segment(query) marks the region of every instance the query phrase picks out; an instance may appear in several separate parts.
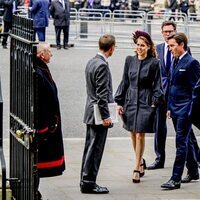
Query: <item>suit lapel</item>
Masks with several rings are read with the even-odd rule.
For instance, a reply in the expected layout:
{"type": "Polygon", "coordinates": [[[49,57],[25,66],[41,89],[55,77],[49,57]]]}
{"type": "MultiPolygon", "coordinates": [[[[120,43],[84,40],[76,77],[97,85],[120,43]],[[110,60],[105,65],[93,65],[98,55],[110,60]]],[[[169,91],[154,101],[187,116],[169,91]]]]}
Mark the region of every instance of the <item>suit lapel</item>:
{"type": "Polygon", "coordinates": [[[159,47],[158,52],[160,56],[159,55],[160,58],[162,71],[166,71],[164,72],[167,73],[166,68],[164,55],[165,51],[165,43],[162,43],[159,47]]]}

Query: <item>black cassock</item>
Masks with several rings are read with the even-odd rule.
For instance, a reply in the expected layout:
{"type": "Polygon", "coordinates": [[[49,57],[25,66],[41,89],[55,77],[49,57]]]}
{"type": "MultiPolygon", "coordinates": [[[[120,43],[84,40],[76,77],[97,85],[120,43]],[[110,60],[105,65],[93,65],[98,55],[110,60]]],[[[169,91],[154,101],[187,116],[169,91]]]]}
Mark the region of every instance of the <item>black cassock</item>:
{"type": "Polygon", "coordinates": [[[64,154],[62,133],[61,126],[61,118],[60,113],[59,102],[57,94],[57,88],[55,83],[52,78],[51,74],[48,67],[44,62],[37,58],[36,65],[36,93],[35,91],[37,101],[38,115],[36,116],[37,132],[38,156],[38,162],[37,166],[39,175],[39,177],[47,177],[61,175],[65,168],[65,161],[64,154]]]}

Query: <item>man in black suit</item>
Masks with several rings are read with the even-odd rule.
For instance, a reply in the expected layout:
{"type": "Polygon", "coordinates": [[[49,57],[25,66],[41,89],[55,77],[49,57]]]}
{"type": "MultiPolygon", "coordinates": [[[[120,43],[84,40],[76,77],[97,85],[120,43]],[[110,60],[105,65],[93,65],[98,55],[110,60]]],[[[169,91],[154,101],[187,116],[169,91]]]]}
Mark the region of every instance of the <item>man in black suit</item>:
{"type": "Polygon", "coordinates": [[[4,11],[3,19],[4,25],[4,34],[2,42],[2,45],[4,49],[7,49],[7,41],[9,32],[12,28],[12,16],[15,11],[17,8],[17,1],[13,0],[4,0],[2,4],[3,4],[5,10],[4,11]]]}
{"type": "Polygon", "coordinates": [[[188,53],[187,42],[187,38],[184,33],[176,33],[168,36],[168,43],[170,50],[175,58],[172,66],[173,66],[171,74],[170,83],[169,95],[168,100],[168,110],[167,114],[168,118],[172,117],[172,121],[176,132],[176,155],[172,175],[169,181],[161,185],[162,188],[169,189],[180,189],[181,183],[187,183],[191,181],[199,179],[198,165],[196,156],[195,154],[193,141],[191,135],[192,130],[192,126],[189,114],[192,104],[192,97],[195,86],[197,82],[200,77],[200,66],[199,62],[195,59],[188,53]],[[181,180],[184,168],[185,162],[188,170],[186,177],[181,180]]]}
{"type": "Polygon", "coordinates": [[[84,151],[82,161],[80,188],[82,193],[104,194],[109,192],[107,188],[96,185],[96,180],[99,169],[100,164],[104,149],[108,129],[112,124],[108,107],[108,103],[114,102],[113,97],[112,86],[112,82],[111,75],[107,60],[108,57],[112,56],[115,48],[115,37],[111,35],[102,35],[99,40],[99,51],[95,57],[90,60],[87,64],[85,71],[87,92],[87,98],[86,102],[84,118],[84,122],[86,125],[86,138],[84,151]],[[98,105],[100,113],[102,120],[102,125],[95,125],[94,110],[94,104],[98,105]]]}
{"type": "Polygon", "coordinates": [[[63,45],[64,49],[68,49],[69,32],[70,18],[70,5],[68,0],[53,0],[52,2],[51,0],[50,12],[54,20],[54,23],[56,35],[56,42],[58,51],[60,48],[61,50],[61,40],[60,42],[61,31],[63,31],[63,36],[64,34],[63,41],[63,45]]]}

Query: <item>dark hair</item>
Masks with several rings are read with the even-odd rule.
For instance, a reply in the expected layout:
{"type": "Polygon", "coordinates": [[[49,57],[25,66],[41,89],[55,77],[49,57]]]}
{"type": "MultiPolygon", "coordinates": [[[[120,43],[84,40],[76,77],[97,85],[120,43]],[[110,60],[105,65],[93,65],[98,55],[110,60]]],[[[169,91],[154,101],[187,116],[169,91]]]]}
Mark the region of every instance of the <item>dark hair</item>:
{"type": "Polygon", "coordinates": [[[111,47],[115,45],[115,37],[112,35],[107,34],[102,36],[99,38],[99,49],[105,52],[107,52],[111,47]]]}
{"type": "Polygon", "coordinates": [[[176,33],[172,34],[167,38],[168,40],[173,39],[180,45],[182,43],[184,43],[184,50],[186,50],[187,52],[188,46],[187,48],[188,42],[188,40],[185,34],[181,32],[176,33]]]}
{"type": "Polygon", "coordinates": [[[164,21],[161,26],[161,28],[162,30],[164,26],[168,26],[172,25],[175,31],[176,31],[177,26],[175,22],[173,21],[164,21]]]}

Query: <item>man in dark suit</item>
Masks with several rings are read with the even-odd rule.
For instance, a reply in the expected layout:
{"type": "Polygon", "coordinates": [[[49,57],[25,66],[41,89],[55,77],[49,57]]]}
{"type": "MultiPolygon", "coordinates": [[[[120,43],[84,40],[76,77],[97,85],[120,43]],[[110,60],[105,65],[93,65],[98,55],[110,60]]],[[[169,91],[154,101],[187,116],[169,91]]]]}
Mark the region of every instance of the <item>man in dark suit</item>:
{"type": "Polygon", "coordinates": [[[12,16],[15,11],[17,7],[17,1],[13,0],[5,0],[1,2],[4,7],[3,21],[4,23],[4,34],[2,42],[2,45],[4,49],[7,49],[7,44],[8,34],[9,32],[12,28],[12,16]]]}
{"type": "Polygon", "coordinates": [[[167,39],[169,35],[176,32],[176,24],[172,21],[164,21],[161,27],[161,31],[163,38],[165,42],[160,44],[156,46],[157,54],[158,52],[158,57],[160,60],[161,64],[162,84],[165,97],[165,103],[159,106],[157,110],[157,117],[156,130],[154,138],[154,149],[156,154],[156,158],[154,162],[146,168],[149,170],[164,168],[165,160],[165,148],[167,133],[166,116],[167,108],[167,104],[169,89],[170,73],[170,69],[171,63],[173,56],[168,48],[167,39]]]}
{"type": "MultiPolygon", "coordinates": [[[[154,149],[156,154],[156,158],[154,162],[146,168],[149,170],[164,168],[165,160],[165,148],[167,133],[166,117],[167,107],[168,96],[169,92],[170,72],[171,63],[173,56],[168,47],[167,41],[170,34],[172,34],[176,32],[176,24],[172,21],[164,21],[162,24],[161,28],[163,37],[165,42],[160,44],[156,46],[159,60],[160,59],[161,63],[162,83],[163,89],[165,96],[165,103],[159,106],[157,110],[157,117],[156,130],[154,138],[154,149]]],[[[193,141],[196,154],[197,155],[198,155],[199,149],[196,138],[194,134],[193,129],[191,132],[191,136],[193,141]]],[[[188,53],[191,54],[190,49],[188,46],[188,53]]]]}
{"type": "Polygon", "coordinates": [[[64,49],[68,49],[69,32],[70,18],[70,8],[69,1],[67,0],[53,0],[51,3],[50,9],[50,13],[52,16],[54,20],[54,23],[56,35],[56,42],[58,51],[60,48],[61,50],[61,44],[60,40],[61,32],[62,30],[64,35],[63,40],[63,45],[64,49]]]}
{"type": "Polygon", "coordinates": [[[173,20],[171,19],[175,20],[175,12],[178,6],[177,0],[168,0],[169,2],[168,6],[169,6],[170,11],[171,9],[171,15],[169,19],[169,20],[173,20]]]}
{"type": "Polygon", "coordinates": [[[101,194],[109,192],[107,188],[96,185],[96,180],[99,169],[100,164],[104,149],[108,129],[112,124],[112,122],[108,108],[108,103],[114,102],[113,98],[112,89],[112,82],[110,70],[107,62],[107,58],[113,55],[115,47],[115,40],[114,36],[110,35],[105,35],[100,37],[99,42],[99,51],[95,57],[90,60],[87,64],[85,71],[87,92],[87,99],[85,108],[84,121],[86,125],[86,138],[84,151],[82,161],[80,188],[82,193],[88,193],[101,194]],[[100,113],[102,120],[102,125],[95,125],[94,112],[94,104],[98,105],[100,113]]]}
{"type": "Polygon", "coordinates": [[[190,119],[189,112],[191,108],[192,102],[192,96],[195,86],[197,82],[200,77],[200,66],[199,62],[192,57],[187,51],[187,38],[184,33],[176,33],[168,36],[168,44],[171,51],[175,59],[173,65],[170,81],[169,97],[168,104],[168,110],[167,114],[168,118],[172,117],[172,121],[176,132],[176,155],[172,175],[169,181],[161,185],[162,188],[169,189],[177,189],[181,187],[181,183],[187,183],[193,180],[199,179],[198,165],[191,136],[192,125],[190,119]],[[188,174],[185,178],[181,180],[184,168],[185,162],[188,170],[188,174]]]}

